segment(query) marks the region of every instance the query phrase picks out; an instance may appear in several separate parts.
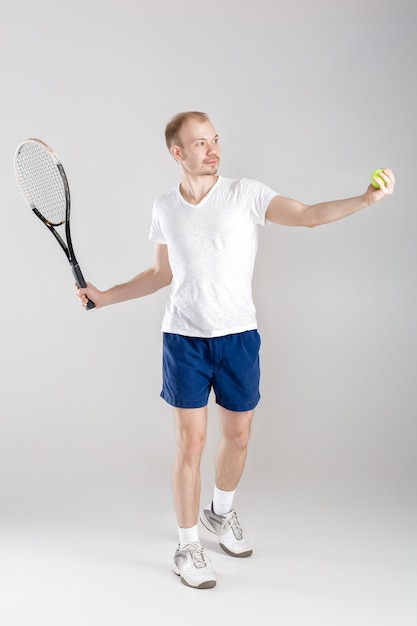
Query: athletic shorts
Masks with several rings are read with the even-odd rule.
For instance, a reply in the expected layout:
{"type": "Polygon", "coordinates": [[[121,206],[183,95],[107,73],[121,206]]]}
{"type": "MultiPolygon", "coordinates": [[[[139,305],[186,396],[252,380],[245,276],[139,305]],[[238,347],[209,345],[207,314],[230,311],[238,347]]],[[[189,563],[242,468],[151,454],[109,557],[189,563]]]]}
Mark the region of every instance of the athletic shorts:
{"type": "Polygon", "coordinates": [[[257,329],[245,332],[212,338],[197,338],[168,333],[163,333],[163,382],[161,396],[169,405],[179,408],[200,408],[206,406],[212,389],[214,393],[216,401],[220,406],[232,411],[242,412],[254,409],[260,400],[259,385],[260,376],[259,355],[261,341],[257,329]]]}

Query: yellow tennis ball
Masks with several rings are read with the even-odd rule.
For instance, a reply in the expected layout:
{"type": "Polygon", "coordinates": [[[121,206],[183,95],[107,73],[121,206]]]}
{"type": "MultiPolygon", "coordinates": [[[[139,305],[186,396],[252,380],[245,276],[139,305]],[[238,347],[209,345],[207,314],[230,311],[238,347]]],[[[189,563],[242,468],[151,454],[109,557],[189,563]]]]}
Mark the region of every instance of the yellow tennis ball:
{"type": "Polygon", "coordinates": [[[371,183],[376,189],[380,189],[381,185],[385,185],[385,183],[381,177],[379,175],[383,170],[383,168],[378,168],[372,173],[371,178],[371,183]],[[374,181],[374,177],[376,177],[378,182],[374,181]]]}

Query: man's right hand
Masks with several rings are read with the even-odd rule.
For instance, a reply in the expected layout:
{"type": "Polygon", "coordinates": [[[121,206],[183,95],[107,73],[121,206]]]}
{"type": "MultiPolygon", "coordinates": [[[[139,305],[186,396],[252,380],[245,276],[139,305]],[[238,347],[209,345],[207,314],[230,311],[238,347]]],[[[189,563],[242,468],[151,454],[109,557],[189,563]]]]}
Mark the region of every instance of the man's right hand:
{"type": "Polygon", "coordinates": [[[87,307],[88,299],[95,303],[95,308],[101,308],[104,304],[103,297],[105,292],[98,290],[95,286],[88,282],[86,288],[79,288],[77,284],[75,284],[75,294],[78,299],[83,307],[87,307]]]}

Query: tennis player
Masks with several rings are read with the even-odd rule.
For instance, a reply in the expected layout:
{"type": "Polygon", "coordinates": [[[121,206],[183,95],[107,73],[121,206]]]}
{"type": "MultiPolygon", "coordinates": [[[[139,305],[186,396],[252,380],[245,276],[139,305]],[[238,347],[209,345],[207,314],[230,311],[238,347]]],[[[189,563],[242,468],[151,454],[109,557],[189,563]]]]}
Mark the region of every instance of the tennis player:
{"type": "Polygon", "coordinates": [[[200,501],[200,463],[206,439],[208,397],[212,392],[218,407],[220,438],[215,463],[215,481],[212,501],[201,512],[200,519],[205,528],[217,536],[221,548],[232,557],[246,558],[252,554],[252,548],[243,531],[233,505],[235,494],[244,469],[253,415],[259,400],[259,356],[260,340],[251,288],[259,227],[271,223],[288,226],[312,227],[339,220],[379,201],[393,193],[395,181],[393,172],[385,167],[379,175],[379,189],[370,184],[364,193],[355,197],[310,205],[282,196],[266,185],[255,180],[226,178],[218,174],[220,155],[218,134],[207,115],[200,112],[186,112],[175,115],[166,126],[165,135],[168,150],[179,166],[180,182],[178,186],[155,200],[149,237],[156,244],[153,265],[129,281],[102,291],[90,284],[76,292],[84,307],[88,298],[95,302],[97,308],[148,295],[170,285],[170,293],[162,323],[163,353],[161,397],[174,409],[177,445],[172,477],[173,496],[178,525],[178,544],[171,567],[185,585],[201,589],[215,587],[216,578],[200,540],[198,520],[200,501]]]}

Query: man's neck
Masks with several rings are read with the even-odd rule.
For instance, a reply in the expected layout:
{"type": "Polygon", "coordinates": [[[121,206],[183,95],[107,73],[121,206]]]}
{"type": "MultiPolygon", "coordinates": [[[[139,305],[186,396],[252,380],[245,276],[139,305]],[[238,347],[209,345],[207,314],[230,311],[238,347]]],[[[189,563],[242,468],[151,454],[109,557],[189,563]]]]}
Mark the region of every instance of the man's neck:
{"type": "Polygon", "coordinates": [[[198,204],[206,196],[217,181],[218,177],[217,175],[206,175],[208,176],[190,177],[183,176],[180,186],[180,192],[185,201],[192,204],[198,204]]]}

